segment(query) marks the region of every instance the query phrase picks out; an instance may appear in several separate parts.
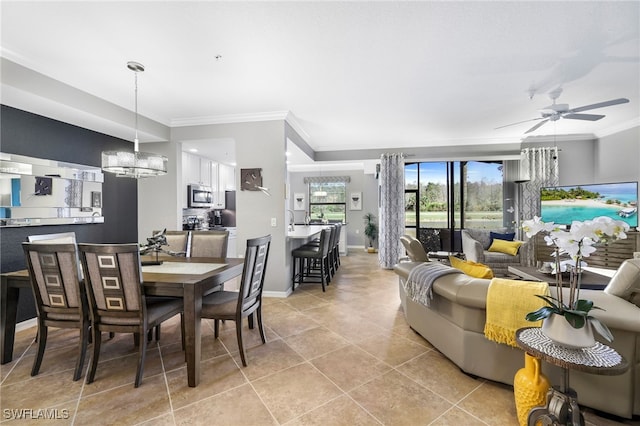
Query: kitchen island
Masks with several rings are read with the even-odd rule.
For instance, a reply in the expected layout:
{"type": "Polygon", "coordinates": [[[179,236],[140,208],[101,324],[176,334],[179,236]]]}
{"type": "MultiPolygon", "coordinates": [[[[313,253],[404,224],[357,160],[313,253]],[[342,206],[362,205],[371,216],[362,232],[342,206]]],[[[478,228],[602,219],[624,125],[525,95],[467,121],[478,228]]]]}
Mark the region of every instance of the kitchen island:
{"type": "MultiPolygon", "coordinates": [[[[327,225],[294,225],[294,229],[287,232],[287,240],[308,240],[317,236],[327,225]]],[[[300,241],[303,243],[306,241],[300,241]]]]}

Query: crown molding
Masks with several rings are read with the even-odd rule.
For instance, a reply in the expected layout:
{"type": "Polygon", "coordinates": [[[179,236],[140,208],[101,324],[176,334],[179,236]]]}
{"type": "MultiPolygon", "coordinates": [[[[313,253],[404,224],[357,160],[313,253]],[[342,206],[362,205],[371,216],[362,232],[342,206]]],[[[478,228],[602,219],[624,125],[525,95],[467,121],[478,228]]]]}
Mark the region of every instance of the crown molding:
{"type": "Polygon", "coordinates": [[[522,143],[546,143],[565,142],[580,141],[597,140],[599,137],[592,133],[585,133],[583,134],[573,134],[551,135],[529,136],[523,139],[522,138],[522,143]]]}
{"type": "Polygon", "coordinates": [[[600,138],[609,136],[617,133],[635,128],[640,126],[640,117],[636,117],[636,118],[620,124],[606,128],[604,131],[598,132],[597,137],[600,138]]]}
{"type": "Polygon", "coordinates": [[[227,114],[211,116],[192,117],[184,118],[170,119],[170,127],[181,127],[207,125],[252,122],[263,121],[284,120],[288,117],[289,111],[274,111],[272,112],[268,112],[241,114],[227,114]]]}

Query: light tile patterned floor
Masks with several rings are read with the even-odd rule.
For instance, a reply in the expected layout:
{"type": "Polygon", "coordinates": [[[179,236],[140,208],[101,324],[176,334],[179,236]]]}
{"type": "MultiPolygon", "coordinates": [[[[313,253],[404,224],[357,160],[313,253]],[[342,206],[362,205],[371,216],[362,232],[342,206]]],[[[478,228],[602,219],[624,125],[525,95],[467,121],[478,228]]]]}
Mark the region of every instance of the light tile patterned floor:
{"type": "MultiPolygon", "coordinates": [[[[133,386],[137,354],[130,335],[119,335],[102,345],[101,360],[94,383],[72,382],[72,373],[76,355],[77,332],[65,330],[51,332],[40,374],[32,378],[30,374],[35,348],[32,343],[35,327],[18,333],[14,361],[1,367],[1,421],[10,424],[47,424],[45,420],[9,421],[17,413],[36,415],[52,414],[61,417],[51,423],[82,425],[118,424],[179,425],[185,424],[226,425],[517,425],[512,387],[466,376],[407,326],[399,303],[396,274],[378,268],[376,255],[352,251],[342,262],[339,272],[324,294],[316,284],[305,284],[287,299],[265,299],[264,314],[268,343],[261,345],[257,331],[244,330],[249,366],[241,369],[233,322],[223,324],[220,340],[213,340],[212,322],[206,320],[203,328],[201,382],[197,388],[188,388],[177,317],[163,325],[160,344],[153,342],[148,350],[143,383],[137,390],[133,386]]],[[[640,424],[640,420],[618,422],[586,412],[589,425],[640,424]]]]}

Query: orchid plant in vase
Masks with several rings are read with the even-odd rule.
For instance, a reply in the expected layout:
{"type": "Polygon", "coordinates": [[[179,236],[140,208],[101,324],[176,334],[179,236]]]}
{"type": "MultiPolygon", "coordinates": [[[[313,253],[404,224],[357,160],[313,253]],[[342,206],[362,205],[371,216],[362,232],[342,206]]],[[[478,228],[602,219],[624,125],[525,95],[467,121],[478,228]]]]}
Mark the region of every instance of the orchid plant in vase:
{"type": "Polygon", "coordinates": [[[588,314],[593,309],[602,309],[594,305],[593,301],[580,298],[580,283],[582,268],[587,264],[582,260],[597,250],[596,243],[604,243],[626,238],[626,231],[630,230],[627,223],[604,216],[597,217],[591,220],[579,221],[573,221],[568,230],[562,229],[552,222],[546,223],[536,216],[532,219],[523,221],[522,228],[529,239],[540,232],[546,233],[545,240],[548,245],[554,245],[556,289],[555,296],[549,296],[537,295],[548,305],[526,315],[527,321],[537,321],[550,318],[554,315],[563,316],[573,329],[581,329],[588,323],[609,342],[613,341],[613,336],[607,327],[596,318],[588,314]],[[561,261],[563,255],[569,256],[570,261],[565,263],[569,272],[568,289],[568,298],[564,297],[563,290],[564,284],[563,279],[561,261]]]}

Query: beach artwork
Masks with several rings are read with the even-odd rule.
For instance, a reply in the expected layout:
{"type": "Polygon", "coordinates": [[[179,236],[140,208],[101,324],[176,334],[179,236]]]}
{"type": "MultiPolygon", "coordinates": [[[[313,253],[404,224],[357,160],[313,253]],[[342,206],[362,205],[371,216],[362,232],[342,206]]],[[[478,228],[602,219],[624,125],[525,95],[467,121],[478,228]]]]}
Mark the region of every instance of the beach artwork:
{"type": "Polygon", "coordinates": [[[619,183],[552,187],[541,188],[541,217],[544,222],[552,222],[563,225],[569,225],[573,221],[580,221],[589,220],[599,216],[606,216],[623,221],[634,227],[638,227],[638,214],[637,210],[638,188],[638,182],[619,183]]]}

